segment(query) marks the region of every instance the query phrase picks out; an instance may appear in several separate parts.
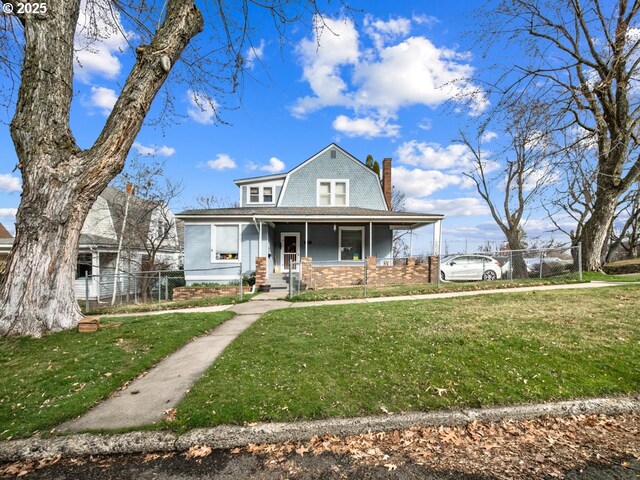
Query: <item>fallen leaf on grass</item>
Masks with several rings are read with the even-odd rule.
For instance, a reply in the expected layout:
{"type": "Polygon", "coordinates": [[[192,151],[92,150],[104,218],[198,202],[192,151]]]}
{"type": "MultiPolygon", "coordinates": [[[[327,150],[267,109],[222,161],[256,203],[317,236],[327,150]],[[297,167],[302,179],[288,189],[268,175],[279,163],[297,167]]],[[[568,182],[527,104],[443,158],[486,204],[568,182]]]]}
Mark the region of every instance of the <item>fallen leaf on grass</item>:
{"type": "Polygon", "coordinates": [[[177,408],[171,408],[164,411],[163,414],[167,422],[173,422],[175,419],[177,412],[177,408]]]}
{"type": "Polygon", "coordinates": [[[389,463],[390,464],[384,464],[384,467],[387,468],[388,471],[395,471],[397,469],[397,465],[389,463]]]}

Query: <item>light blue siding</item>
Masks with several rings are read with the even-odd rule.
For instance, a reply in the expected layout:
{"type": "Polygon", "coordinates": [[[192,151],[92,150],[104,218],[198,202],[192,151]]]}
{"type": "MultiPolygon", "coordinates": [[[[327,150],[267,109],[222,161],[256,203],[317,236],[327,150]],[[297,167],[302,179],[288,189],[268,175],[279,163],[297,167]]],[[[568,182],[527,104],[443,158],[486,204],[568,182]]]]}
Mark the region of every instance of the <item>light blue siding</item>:
{"type": "MultiPolygon", "coordinates": [[[[223,262],[211,262],[211,224],[206,222],[201,224],[186,224],[184,233],[185,237],[185,255],[184,260],[185,278],[188,285],[197,282],[213,282],[224,283],[230,280],[238,278],[240,263],[235,261],[223,262]]],[[[241,242],[240,259],[242,263],[242,274],[248,274],[255,270],[255,258],[258,254],[258,244],[259,236],[255,225],[240,225],[240,236],[241,242]]],[[[269,246],[267,226],[263,225],[263,256],[268,250],[269,246]]]]}
{"type": "Polygon", "coordinates": [[[280,202],[280,206],[287,207],[303,206],[310,207],[315,207],[317,202],[317,179],[349,179],[349,206],[381,210],[388,210],[382,193],[379,177],[359,162],[355,162],[336,148],[336,159],[331,158],[331,148],[324,152],[295,171],[289,174],[284,195],[280,202]]]}

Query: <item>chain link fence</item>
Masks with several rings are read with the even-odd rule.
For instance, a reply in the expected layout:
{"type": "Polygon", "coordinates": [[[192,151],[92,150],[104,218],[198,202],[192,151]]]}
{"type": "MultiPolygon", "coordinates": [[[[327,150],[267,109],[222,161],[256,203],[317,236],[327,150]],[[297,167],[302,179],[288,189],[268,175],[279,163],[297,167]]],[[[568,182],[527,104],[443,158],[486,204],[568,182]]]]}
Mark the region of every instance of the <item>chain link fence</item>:
{"type": "Polygon", "coordinates": [[[561,277],[582,279],[581,260],[581,246],[574,246],[519,250],[502,250],[494,252],[480,252],[445,255],[440,257],[440,281],[445,282],[513,280],[547,279],[561,277]]]}
{"type": "Polygon", "coordinates": [[[207,289],[208,296],[236,296],[241,300],[246,291],[248,286],[252,285],[252,279],[243,274],[240,265],[229,265],[209,269],[187,270],[163,270],[113,273],[102,273],[94,275],[87,274],[76,279],[76,298],[85,312],[96,311],[113,306],[170,302],[176,300],[182,300],[201,297],[194,296],[195,290],[176,289],[187,285],[186,277],[198,279],[190,282],[192,287],[199,287],[207,289]],[[224,280],[220,281],[207,280],[207,277],[224,276],[224,280]]]}
{"type": "Polygon", "coordinates": [[[371,258],[361,261],[302,261],[297,264],[288,279],[289,296],[293,297],[306,290],[320,290],[352,288],[362,289],[361,296],[366,297],[376,289],[376,297],[383,290],[387,290],[390,295],[420,292],[419,288],[475,282],[505,282],[538,283],[553,279],[557,281],[568,280],[582,280],[581,261],[581,247],[561,247],[521,250],[501,250],[493,252],[464,253],[434,256],[425,255],[406,258],[371,258]]]}

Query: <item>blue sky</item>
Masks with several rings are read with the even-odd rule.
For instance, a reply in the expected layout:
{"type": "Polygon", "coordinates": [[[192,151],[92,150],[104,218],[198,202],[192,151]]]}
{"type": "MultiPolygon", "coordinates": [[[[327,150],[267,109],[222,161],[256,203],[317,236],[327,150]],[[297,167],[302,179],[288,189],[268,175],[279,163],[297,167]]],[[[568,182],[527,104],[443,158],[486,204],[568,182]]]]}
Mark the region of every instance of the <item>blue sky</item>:
{"type": "MultiPolygon", "coordinates": [[[[311,28],[312,18],[290,31],[283,46],[273,32],[259,30],[254,38],[255,49],[244,52],[251,63],[239,94],[217,98],[218,114],[228,124],[219,124],[199,91],[174,90],[176,111],[181,117],[179,123],[162,128],[145,124],[132,151],[166,161],[166,176],[182,181],[186,189],[172,207],[176,211],[195,205],[195,198],[204,195],[238,198],[233,179],[288,171],[333,141],[362,160],[370,153],[377,159],[393,157],[393,185],[407,195],[407,210],[446,214],[444,235],[453,250],[474,249],[486,240],[499,241],[503,238],[463,171],[469,168],[469,153],[460,145],[453,142],[459,131],[473,125],[493,102],[479,81],[466,80],[493,74],[478,47],[464,34],[473,20],[475,2],[351,2],[357,10],[352,18],[338,14],[325,18],[335,35],[326,29],[319,39],[311,28]]],[[[133,57],[122,37],[113,35],[79,52],[74,85],[76,93],[72,109],[72,128],[80,147],[89,147],[98,134],[129,71],[133,57]]],[[[6,124],[0,127],[0,221],[13,231],[13,217],[19,202],[20,178],[13,169],[17,161],[6,124]]],[[[548,226],[540,214],[529,217],[530,236],[543,233],[548,226]]],[[[414,240],[414,254],[431,247],[428,233],[414,240]]],[[[82,48],[82,34],[76,40],[77,48],[82,48]]],[[[151,114],[158,116],[158,101],[151,114]]]]}

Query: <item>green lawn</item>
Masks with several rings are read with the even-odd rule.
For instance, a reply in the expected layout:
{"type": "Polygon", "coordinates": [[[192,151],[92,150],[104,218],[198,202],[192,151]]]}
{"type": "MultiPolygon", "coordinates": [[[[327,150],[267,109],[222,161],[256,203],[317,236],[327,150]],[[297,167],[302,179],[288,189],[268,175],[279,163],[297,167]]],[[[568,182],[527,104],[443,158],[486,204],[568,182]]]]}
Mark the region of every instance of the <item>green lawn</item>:
{"type": "Polygon", "coordinates": [[[397,285],[376,287],[369,287],[365,290],[363,286],[302,291],[290,301],[311,301],[368,298],[391,296],[404,296],[465,291],[477,291],[491,289],[501,289],[545,285],[579,283],[578,274],[570,274],[562,276],[542,279],[536,278],[474,282],[442,282],[438,284],[397,285]]]}
{"type": "Polygon", "coordinates": [[[583,281],[596,281],[619,282],[640,282],[640,274],[620,275],[611,275],[603,273],[597,272],[583,272],[583,281]]]}
{"type": "MultiPolygon", "coordinates": [[[[86,314],[99,315],[148,312],[164,310],[183,309],[220,305],[228,305],[247,302],[254,294],[244,294],[241,302],[237,296],[230,296],[212,297],[201,299],[181,300],[143,303],[126,305],[108,306],[97,309],[92,309],[86,314]]],[[[80,306],[83,312],[85,312],[85,306],[83,302],[80,302],[80,306]]]]}
{"type": "Polygon", "coordinates": [[[187,342],[192,338],[209,330],[232,316],[231,312],[173,314],[100,320],[104,326],[123,324],[110,328],[104,328],[95,333],[79,333],[72,331],[53,334],[40,339],[24,338],[0,338],[0,439],[25,436],[38,432],[45,434],[53,427],[84,412],[97,401],[106,397],[127,381],[132,379],[187,342]]]}
{"type": "Polygon", "coordinates": [[[240,336],[192,389],[178,407],[175,429],[183,429],[230,423],[311,419],[445,408],[474,407],[640,392],[640,287],[631,285],[600,289],[498,294],[447,299],[286,309],[268,313],[240,336]]]}

